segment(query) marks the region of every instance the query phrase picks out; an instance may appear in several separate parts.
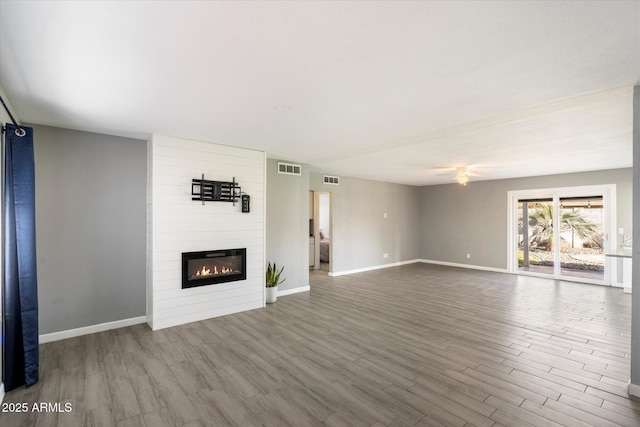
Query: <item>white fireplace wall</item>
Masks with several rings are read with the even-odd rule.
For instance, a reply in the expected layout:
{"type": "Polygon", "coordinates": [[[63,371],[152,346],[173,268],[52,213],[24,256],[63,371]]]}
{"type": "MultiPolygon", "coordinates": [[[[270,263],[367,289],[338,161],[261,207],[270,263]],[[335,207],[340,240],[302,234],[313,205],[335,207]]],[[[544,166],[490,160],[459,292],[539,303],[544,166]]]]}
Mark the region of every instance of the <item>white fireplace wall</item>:
{"type": "Polygon", "coordinates": [[[154,330],[257,308],[264,307],[265,197],[265,152],[256,151],[154,134],[148,143],[148,225],[147,270],[147,321],[154,330]],[[247,280],[185,289],[181,288],[181,253],[186,252],[237,248],[247,248],[247,280]],[[191,183],[194,178],[200,179],[203,172],[206,180],[231,181],[234,176],[241,187],[251,198],[251,213],[242,213],[240,205],[226,202],[203,202],[191,200],[191,183]]]}

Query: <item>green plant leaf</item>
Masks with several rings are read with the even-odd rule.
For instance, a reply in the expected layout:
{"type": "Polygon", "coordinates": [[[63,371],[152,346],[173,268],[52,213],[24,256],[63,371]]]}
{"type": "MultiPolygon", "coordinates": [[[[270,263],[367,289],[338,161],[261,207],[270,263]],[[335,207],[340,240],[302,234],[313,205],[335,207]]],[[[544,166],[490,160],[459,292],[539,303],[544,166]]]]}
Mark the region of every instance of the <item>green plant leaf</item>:
{"type": "Polygon", "coordinates": [[[284,269],[284,265],[279,271],[275,262],[274,261],[273,265],[269,262],[266,272],[265,279],[265,283],[266,287],[273,287],[277,286],[287,280],[284,278],[280,280],[281,275],[284,269]]]}

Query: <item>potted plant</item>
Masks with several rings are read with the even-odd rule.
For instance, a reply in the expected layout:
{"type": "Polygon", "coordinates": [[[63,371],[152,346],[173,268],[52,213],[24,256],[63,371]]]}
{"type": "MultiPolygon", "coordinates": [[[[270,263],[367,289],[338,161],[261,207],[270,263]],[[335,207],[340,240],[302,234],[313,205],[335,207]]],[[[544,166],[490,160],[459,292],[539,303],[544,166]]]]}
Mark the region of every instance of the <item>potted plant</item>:
{"type": "Polygon", "coordinates": [[[277,299],[277,286],[282,283],[287,279],[280,279],[282,273],[284,269],[284,266],[278,270],[275,261],[272,265],[269,261],[266,273],[266,303],[275,303],[277,299]]]}

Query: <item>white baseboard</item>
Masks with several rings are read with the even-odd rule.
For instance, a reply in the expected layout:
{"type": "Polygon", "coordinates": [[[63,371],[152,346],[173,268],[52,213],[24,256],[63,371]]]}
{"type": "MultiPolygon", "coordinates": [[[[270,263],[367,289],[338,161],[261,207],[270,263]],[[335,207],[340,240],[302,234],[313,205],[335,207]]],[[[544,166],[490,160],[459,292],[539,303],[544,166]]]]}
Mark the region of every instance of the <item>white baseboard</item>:
{"type": "Polygon", "coordinates": [[[4,384],[2,383],[0,383],[0,404],[2,403],[5,395],[4,386],[4,384]]]}
{"type": "Polygon", "coordinates": [[[310,286],[308,285],[306,286],[296,287],[296,288],[284,290],[278,290],[277,295],[279,297],[293,294],[301,292],[305,292],[310,291],[310,286]]]}
{"type": "Polygon", "coordinates": [[[328,275],[333,277],[358,273],[364,272],[386,268],[399,266],[416,263],[421,260],[412,260],[392,263],[379,265],[357,269],[350,270],[338,272],[329,272],[328,275]]]}
{"type": "Polygon", "coordinates": [[[56,341],[104,331],[135,325],[147,322],[147,317],[145,316],[138,317],[109,322],[63,331],[40,335],[39,340],[40,344],[56,341]]]}
{"type": "Polygon", "coordinates": [[[630,382],[629,381],[628,388],[628,393],[631,397],[632,396],[640,398],[640,385],[633,384],[630,382]]]}
{"type": "Polygon", "coordinates": [[[497,268],[481,266],[469,264],[454,263],[450,262],[438,261],[434,260],[420,259],[419,262],[433,264],[448,266],[462,268],[480,270],[493,272],[504,273],[508,273],[510,272],[506,269],[497,268]]]}

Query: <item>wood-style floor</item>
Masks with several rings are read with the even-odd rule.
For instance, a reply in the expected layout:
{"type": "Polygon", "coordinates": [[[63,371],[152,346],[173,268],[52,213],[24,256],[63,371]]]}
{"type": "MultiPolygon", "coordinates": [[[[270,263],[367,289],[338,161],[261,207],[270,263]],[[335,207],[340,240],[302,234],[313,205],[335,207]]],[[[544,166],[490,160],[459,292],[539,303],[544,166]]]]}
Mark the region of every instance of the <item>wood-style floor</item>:
{"type": "Polygon", "coordinates": [[[6,393],[5,402],[46,403],[71,403],[71,413],[0,413],[0,426],[190,426],[410,426],[554,426],[640,426],[640,401],[629,399],[626,390],[629,374],[630,297],[619,289],[420,264],[333,278],[324,273],[312,274],[310,292],[281,297],[276,304],[261,309],[153,332],[145,324],[41,345],[41,381],[35,386],[6,393]]]}

